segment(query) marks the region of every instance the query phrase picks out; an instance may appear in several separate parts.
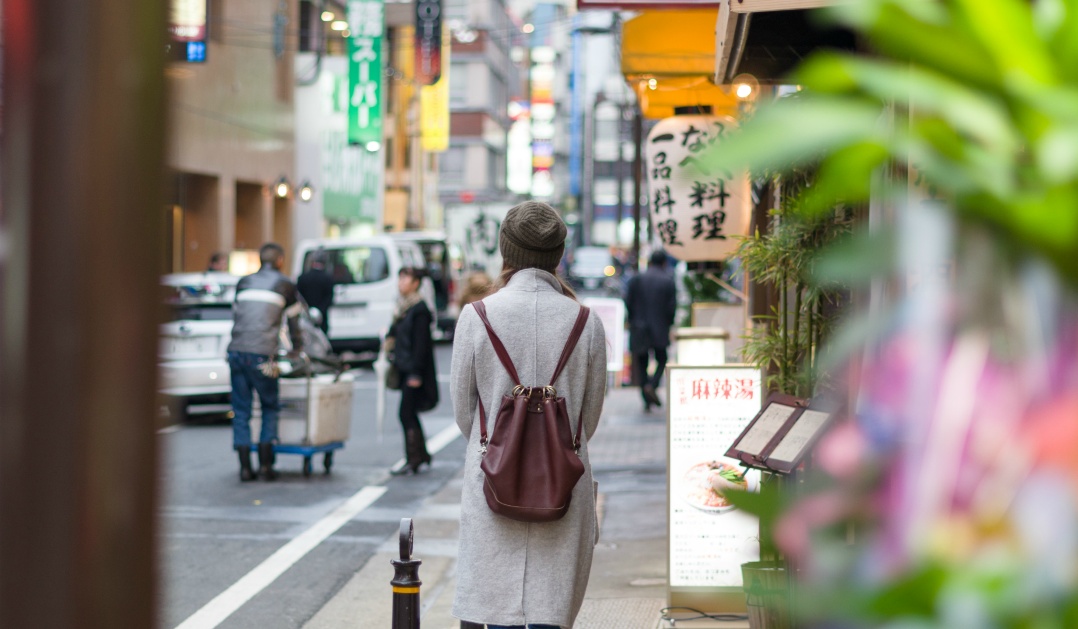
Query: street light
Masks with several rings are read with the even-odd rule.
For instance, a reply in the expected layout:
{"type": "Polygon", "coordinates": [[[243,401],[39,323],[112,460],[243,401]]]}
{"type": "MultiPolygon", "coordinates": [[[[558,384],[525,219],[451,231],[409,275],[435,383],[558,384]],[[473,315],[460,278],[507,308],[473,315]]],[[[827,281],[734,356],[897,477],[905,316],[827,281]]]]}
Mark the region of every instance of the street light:
{"type": "Polygon", "coordinates": [[[302,201],[308,202],[312,199],[313,195],[313,189],[309,181],[304,181],[301,186],[299,190],[299,196],[302,201]]]}
{"type": "Polygon", "coordinates": [[[277,197],[281,198],[285,198],[289,195],[290,186],[286,177],[282,176],[277,180],[275,187],[275,192],[277,197]]]}

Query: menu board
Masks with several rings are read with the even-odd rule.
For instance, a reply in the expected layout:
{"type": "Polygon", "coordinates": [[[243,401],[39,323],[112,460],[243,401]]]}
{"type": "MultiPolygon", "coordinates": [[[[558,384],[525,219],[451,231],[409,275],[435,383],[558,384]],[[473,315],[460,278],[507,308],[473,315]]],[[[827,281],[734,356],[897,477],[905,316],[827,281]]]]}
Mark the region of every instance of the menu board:
{"type": "Polygon", "coordinates": [[[586,297],[582,299],[581,303],[589,308],[596,314],[603,325],[604,329],[607,347],[607,371],[618,373],[623,370],[625,362],[625,348],[624,344],[625,332],[625,305],[622,299],[586,297]]]}
{"type": "Polygon", "coordinates": [[[760,467],[763,451],[770,445],[789,422],[793,415],[798,413],[804,407],[802,400],[786,395],[772,395],[764,404],[763,410],[751,421],[743,434],[734,441],[726,455],[743,462],[760,467]]]}
{"type": "Polygon", "coordinates": [[[759,471],[744,469],[737,460],[724,456],[726,450],[761,410],[761,370],[743,365],[725,365],[707,367],[673,366],[668,370],[669,453],[668,503],[669,531],[668,575],[671,593],[680,588],[741,588],[741,564],[759,559],[757,518],[732,507],[721,495],[721,490],[728,488],[755,490],[759,487],[759,471]]]}
{"type": "Polygon", "coordinates": [[[767,466],[778,471],[788,472],[797,466],[808,450],[814,443],[831,417],[831,412],[811,408],[803,411],[786,433],[768,455],[766,460],[767,466]]]}

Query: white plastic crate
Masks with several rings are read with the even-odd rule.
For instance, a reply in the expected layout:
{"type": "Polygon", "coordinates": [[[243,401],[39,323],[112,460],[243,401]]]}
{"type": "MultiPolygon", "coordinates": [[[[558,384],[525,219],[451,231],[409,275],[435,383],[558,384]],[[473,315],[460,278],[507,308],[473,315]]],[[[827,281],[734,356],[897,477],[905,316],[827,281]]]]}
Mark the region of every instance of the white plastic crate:
{"type": "MultiPolygon", "coordinates": [[[[280,394],[282,409],[278,424],[278,436],[280,443],[315,446],[340,441],[347,441],[350,435],[354,376],[344,373],[336,383],[333,375],[318,375],[311,382],[311,393],[310,416],[305,418],[307,380],[281,378],[280,383],[280,394]]],[[[251,424],[252,437],[257,440],[261,426],[261,411],[257,407],[253,413],[251,424]]]]}

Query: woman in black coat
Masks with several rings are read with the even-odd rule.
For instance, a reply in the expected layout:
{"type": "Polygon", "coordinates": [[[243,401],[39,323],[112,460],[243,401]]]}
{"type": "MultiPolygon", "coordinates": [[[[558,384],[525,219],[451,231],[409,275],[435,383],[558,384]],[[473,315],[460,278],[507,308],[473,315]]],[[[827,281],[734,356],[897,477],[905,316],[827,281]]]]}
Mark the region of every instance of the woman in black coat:
{"type": "Polygon", "coordinates": [[[389,335],[395,339],[393,362],[400,374],[401,389],[400,420],[404,431],[406,460],[405,465],[390,471],[395,475],[417,473],[422,464],[430,466],[432,459],[426,448],[425,438],[418,413],[434,408],[438,404],[439,396],[431,334],[432,314],[419,293],[423,270],[405,267],[400,271],[398,281],[400,295],[389,335]]]}

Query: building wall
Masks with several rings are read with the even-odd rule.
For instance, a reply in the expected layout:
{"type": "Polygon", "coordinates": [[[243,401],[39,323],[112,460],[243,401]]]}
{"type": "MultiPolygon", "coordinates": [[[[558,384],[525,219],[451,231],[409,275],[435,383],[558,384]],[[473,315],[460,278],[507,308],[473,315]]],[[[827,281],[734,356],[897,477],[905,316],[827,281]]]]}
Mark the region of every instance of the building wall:
{"type": "Polygon", "coordinates": [[[512,21],[504,0],[444,0],[446,20],[457,28],[452,31],[450,98],[450,149],[439,158],[439,197],[443,203],[459,202],[463,199],[482,201],[506,200],[512,196],[506,185],[506,138],[509,128],[508,105],[518,78],[518,71],[511,58],[510,51],[513,35],[520,27],[512,21]]]}
{"type": "MultiPolygon", "coordinates": [[[[293,59],[297,39],[286,34],[297,30],[297,1],[285,0],[284,7],[283,50],[275,51],[275,22],[279,4],[252,0],[210,1],[207,59],[203,64],[172,63],[167,70],[170,94],[170,131],[167,163],[174,174],[169,208],[181,207],[180,233],[171,233],[168,238],[179,245],[173,270],[202,270],[213,252],[256,247],[264,241],[291,233],[291,200],[275,201],[270,188],[281,176],[293,183],[294,152],[293,59]]],[[[283,242],[287,250],[293,243],[283,242]]]]}

